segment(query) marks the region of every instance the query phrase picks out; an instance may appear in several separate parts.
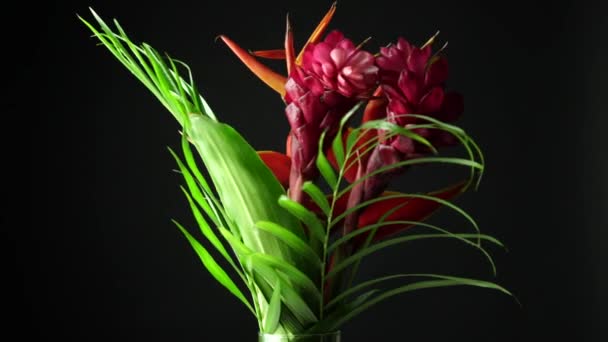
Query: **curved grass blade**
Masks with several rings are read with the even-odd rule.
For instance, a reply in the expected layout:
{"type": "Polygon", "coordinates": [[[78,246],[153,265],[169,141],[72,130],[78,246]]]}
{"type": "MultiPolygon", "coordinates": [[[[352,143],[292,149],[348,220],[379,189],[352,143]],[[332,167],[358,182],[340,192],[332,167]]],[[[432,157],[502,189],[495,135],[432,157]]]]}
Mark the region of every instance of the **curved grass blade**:
{"type": "Polygon", "coordinates": [[[325,155],[323,150],[324,140],[326,132],[322,132],[320,140],[318,153],[316,161],[316,165],[320,172],[322,176],[327,183],[332,189],[336,189],[338,185],[338,181],[335,173],[329,161],[325,155]]]}
{"type": "Polygon", "coordinates": [[[281,195],[278,201],[279,205],[285,209],[294,216],[303,222],[309,229],[313,237],[319,241],[323,241],[325,234],[325,230],[322,223],[315,214],[299,203],[292,200],[285,195],[281,195]]]}
{"type": "Polygon", "coordinates": [[[308,244],[297,236],[285,228],[273,222],[265,221],[256,222],[256,226],[260,229],[270,233],[275,236],[308,260],[310,264],[317,268],[319,268],[321,264],[320,258],[308,244]]]}
{"type": "Polygon", "coordinates": [[[373,129],[385,131],[392,134],[398,134],[404,136],[420,143],[427,147],[435,154],[437,154],[437,150],[435,148],[427,139],[407,128],[402,127],[398,125],[385,120],[372,120],[366,122],[359,127],[362,129],[373,129]]]}
{"type": "Polygon", "coordinates": [[[277,282],[275,287],[267,309],[266,314],[264,318],[263,326],[264,332],[269,333],[274,333],[277,329],[279,325],[279,321],[281,314],[281,283],[277,282]]]}
{"type": "MultiPolygon", "coordinates": [[[[467,244],[479,250],[486,258],[490,264],[494,276],[496,276],[496,268],[494,260],[491,256],[480,244],[472,242],[469,239],[463,238],[449,231],[428,223],[421,221],[397,220],[399,221],[393,221],[381,222],[363,227],[359,228],[348,234],[337,239],[328,249],[328,253],[330,253],[342,244],[347,242],[360,235],[370,231],[374,231],[383,226],[389,225],[400,224],[415,226],[418,226],[434,230],[450,236],[467,244]]],[[[488,235],[487,240],[505,249],[505,246],[497,239],[488,235]]],[[[364,244],[362,248],[367,248],[370,244],[364,244]]]]}
{"type": "Polygon", "coordinates": [[[172,220],[175,225],[177,226],[187,239],[199,257],[203,264],[209,272],[217,281],[231,292],[235,296],[244,303],[249,310],[255,315],[255,311],[251,305],[240,290],[228,275],[201,244],[180,224],[176,221],[172,220]]]}
{"type": "Polygon", "coordinates": [[[466,239],[472,238],[485,240],[493,242],[497,240],[495,238],[484,234],[467,234],[455,233],[451,235],[443,234],[421,234],[411,235],[395,238],[377,243],[366,248],[358,251],[334,266],[331,271],[327,273],[327,278],[330,278],[334,276],[339,272],[358,260],[381,249],[406,242],[424,239],[447,238],[453,238],[458,237],[466,239]]]}
{"type": "Polygon", "coordinates": [[[299,287],[305,290],[316,298],[320,298],[320,293],[315,283],[304,273],[292,265],[281,259],[269,255],[257,253],[253,253],[247,257],[251,259],[252,267],[255,268],[260,264],[264,264],[285,274],[289,281],[299,287]]]}
{"type": "Polygon", "coordinates": [[[282,323],[292,328],[299,328],[293,331],[301,331],[302,328],[318,321],[317,317],[309,305],[293,288],[289,281],[282,277],[277,272],[267,265],[261,263],[256,266],[254,271],[260,277],[255,280],[257,285],[264,288],[264,291],[270,299],[272,293],[271,284],[281,283],[281,287],[283,303],[287,309],[282,309],[282,315],[289,319],[292,314],[298,323],[286,321],[281,317],[282,323]]]}
{"type": "Polygon", "coordinates": [[[470,222],[478,234],[480,231],[479,227],[475,220],[467,213],[462,209],[454,204],[438,197],[420,194],[395,194],[376,198],[366,201],[345,211],[341,214],[335,217],[330,225],[330,229],[336,224],[346,217],[346,216],[355,211],[377,202],[393,198],[419,198],[428,200],[436,202],[449,208],[455,211],[461,215],[470,222]]]}
{"type": "Polygon", "coordinates": [[[477,162],[462,158],[446,157],[420,157],[422,158],[411,159],[389,165],[378,169],[358,179],[354,182],[345,187],[336,196],[341,197],[355,186],[369,178],[379,174],[396,168],[418,164],[433,163],[441,163],[474,167],[479,169],[483,169],[483,166],[477,162]]]}
{"type": "Polygon", "coordinates": [[[330,205],[327,199],[327,196],[323,193],[321,189],[312,182],[309,181],[304,182],[302,187],[303,191],[309,195],[313,201],[322,211],[328,217],[330,213],[330,205]]]}
{"type": "Polygon", "coordinates": [[[331,323],[330,329],[336,329],[357,315],[373,306],[385,300],[393,297],[397,295],[417,290],[435,288],[455,286],[471,286],[491,289],[499,291],[508,295],[513,296],[508,290],[494,283],[486,281],[473,279],[452,277],[446,276],[446,279],[421,281],[396,288],[382,293],[353,308],[345,314],[335,318],[331,323]]]}
{"type": "Polygon", "coordinates": [[[192,196],[209,217],[213,219],[216,224],[218,224],[216,216],[210,205],[204,197],[200,189],[196,183],[190,172],[183,163],[177,154],[170,148],[168,148],[169,152],[174,158],[190,192],[192,196]]]}
{"type": "Polygon", "coordinates": [[[326,308],[329,309],[337,304],[344,299],[376,284],[385,282],[391,280],[402,278],[428,278],[448,280],[468,280],[467,278],[463,278],[451,276],[436,274],[395,274],[393,275],[385,276],[372,279],[361,283],[349,288],[345,291],[341,293],[326,304],[326,308]]]}

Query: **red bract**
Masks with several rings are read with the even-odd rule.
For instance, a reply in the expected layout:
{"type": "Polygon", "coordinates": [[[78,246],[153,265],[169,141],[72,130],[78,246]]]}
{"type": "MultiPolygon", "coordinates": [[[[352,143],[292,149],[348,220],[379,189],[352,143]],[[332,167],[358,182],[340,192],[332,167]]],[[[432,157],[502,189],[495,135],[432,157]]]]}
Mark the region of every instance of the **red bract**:
{"type": "Polygon", "coordinates": [[[290,180],[290,196],[295,199],[300,200],[300,187],[303,181],[314,179],[318,173],[315,162],[318,151],[318,144],[321,135],[325,130],[327,137],[326,141],[330,142],[337,130],[340,119],[354,105],[354,101],[333,90],[326,89],[317,78],[307,73],[301,68],[295,65],[285,85],[286,94],[284,98],[287,104],[285,113],[291,127],[290,149],[292,158],[292,170],[290,180]]]}
{"type": "Polygon", "coordinates": [[[305,69],[320,80],[326,88],[337,91],[347,97],[356,97],[362,94],[369,93],[376,85],[378,74],[378,68],[375,64],[375,59],[372,54],[359,48],[350,40],[346,38],[340,31],[334,30],[325,37],[324,41],[314,44],[309,44],[304,52],[302,66],[305,69]]]}

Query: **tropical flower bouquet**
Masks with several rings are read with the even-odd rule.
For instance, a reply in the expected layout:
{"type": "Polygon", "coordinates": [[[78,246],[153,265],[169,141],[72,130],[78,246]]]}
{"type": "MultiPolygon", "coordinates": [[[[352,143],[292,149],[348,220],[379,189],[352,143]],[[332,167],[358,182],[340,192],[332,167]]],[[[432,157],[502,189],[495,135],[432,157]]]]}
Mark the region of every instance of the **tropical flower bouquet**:
{"type": "Polygon", "coordinates": [[[497,239],[481,233],[473,218],[452,202],[456,196],[478,185],[484,168],[482,151],[470,136],[453,123],[463,113],[463,97],[447,88],[448,66],[442,47],[436,48],[437,34],[419,47],[401,37],[373,53],[366,50],[369,42],[354,43],[339,31],[325,32],[336,8],[334,3],[302,48],[296,52],[292,30],[288,18],[284,47],[276,50],[250,51],[242,48],[226,36],[219,37],[249,69],[278,94],[285,104],[284,116],[292,129],[286,133],[286,152],[257,151],[233,128],[220,120],[200,94],[187,65],[159,52],[147,44],[135,44],[115,19],[112,28],[93,11],[94,25],[81,18],[99,41],[135,76],[153,93],[181,125],[181,154],[171,150],[184,181],[183,192],[199,228],[193,231],[174,221],[211,275],[250,311],[259,323],[259,341],[338,341],[343,324],[372,306],[396,295],[421,289],[466,285],[510,292],[493,282],[450,275],[430,274],[397,274],[361,280],[357,277],[362,260],[388,247],[424,239],[452,239],[481,251],[495,272],[491,256],[482,246],[482,241],[502,246],[497,239]],[[462,181],[428,193],[402,193],[391,190],[391,183],[412,168],[421,168],[426,164],[438,164],[465,168],[462,181]],[[470,232],[455,232],[428,222],[429,217],[439,208],[445,208],[465,218],[471,227],[470,232]],[[265,58],[286,60],[286,77],[272,70],[260,61],[265,58]],[[447,146],[460,147],[464,157],[442,156],[438,150],[447,146]],[[387,287],[396,281],[401,282],[397,287],[387,287]]]}

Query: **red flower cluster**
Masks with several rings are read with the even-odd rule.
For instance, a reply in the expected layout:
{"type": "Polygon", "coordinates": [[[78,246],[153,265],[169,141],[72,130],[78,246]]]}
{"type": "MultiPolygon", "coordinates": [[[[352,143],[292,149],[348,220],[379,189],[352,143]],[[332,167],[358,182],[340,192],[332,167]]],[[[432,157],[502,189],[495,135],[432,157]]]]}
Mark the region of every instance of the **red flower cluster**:
{"type": "MultiPolygon", "coordinates": [[[[319,175],[315,163],[319,149],[318,142],[323,131],[328,142],[335,137],[340,120],[359,101],[367,101],[363,122],[380,119],[410,129],[436,147],[456,144],[454,137],[441,130],[413,127],[424,122],[413,114],[429,116],[444,122],[455,121],[463,112],[462,95],[445,90],[448,71],[447,59],[440,54],[443,49],[433,53],[432,48],[435,36],[420,48],[399,37],[396,43],[384,47],[375,55],[365,50],[336,30],[321,38],[335,10],[335,4],[323,19],[298,56],[295,55],[291,28],[288,20],[285,49],[249,53],[224,36],[220,37],[242,61],[267,84],[281,94],[286,104],[285,113],[291,128],[287,141],[287,155],[269,151],[260,152],[261,157],[287,189],[291,198],[302,203],[307,202],[300,189],[305,181],[313,180],[319,175]],[[257,57],[286,59],[288,77],[281,76],[258,61],[257,57]]],[[[369,174],[381,168],[401,161],[426,155],[431,151],[427,146],[405,136],[385,136],[385,132],[377,131],[381,142],[372,151],[361,157],[357,169],[346,174],[346,179],[352,182],[358,176],[369,174]]],[[[422,219],[437,209],[439,203],[417,198],[381,201],[346,219],[344,232],[348,232],[373,218],[377,218],[396,205],[402,205],[390,218],[422,219]]],[[[391,172],[379,174],[356,186],[340,203],[338,210],[345,210],[373,197],[382,196],[391,178],[402,169],[391,172]]],[[[432,195],[445,199],[455,196],[463,190],[463,183],[432,195]]],[[[377,234],[379,238],[402,230],[393,228],[377,234]]],[[[367,133],[361,143],[375,137],[367,133]]]]}

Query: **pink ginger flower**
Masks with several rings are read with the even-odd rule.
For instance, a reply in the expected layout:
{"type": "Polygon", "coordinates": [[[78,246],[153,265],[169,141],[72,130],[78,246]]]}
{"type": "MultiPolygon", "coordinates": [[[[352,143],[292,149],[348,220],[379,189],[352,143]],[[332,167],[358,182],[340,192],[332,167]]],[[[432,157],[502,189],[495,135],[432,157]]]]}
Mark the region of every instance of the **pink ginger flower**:
{"type": "Polygon", "coordinates": [[[378,68],[375,64],[375,59],[372,54],[359,48],[350,40],[344,37],[341,32],[334,30],[325,37],[324,41],[314,44],[309,44],[305,51],[303,56],[302,67],[321,81],[324,87],[337,91],[346,97],[356,97],[371,92],[374,88],[377,82],[378,76],[378,68]]]}

